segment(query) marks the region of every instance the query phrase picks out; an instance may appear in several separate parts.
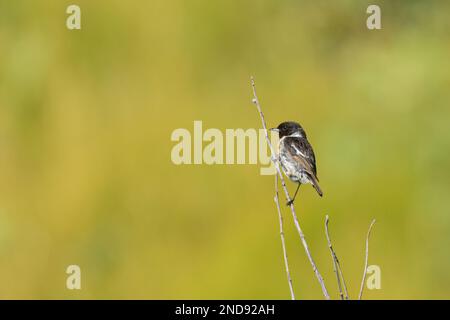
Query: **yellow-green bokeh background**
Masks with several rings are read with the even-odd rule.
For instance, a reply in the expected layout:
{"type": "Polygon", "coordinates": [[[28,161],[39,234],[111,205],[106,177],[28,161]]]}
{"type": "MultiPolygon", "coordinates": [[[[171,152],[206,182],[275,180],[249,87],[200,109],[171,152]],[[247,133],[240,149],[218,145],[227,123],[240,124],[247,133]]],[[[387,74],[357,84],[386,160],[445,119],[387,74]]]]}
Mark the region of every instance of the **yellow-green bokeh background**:
{"type": "MultiPolygon", "coordinates": [[[[172,131],[177,128],[192,128],[194,120],[202,120],[204,128],[260,128],[260,120],[251,101],[250,75],[254,75],[269,127],[287,119],[297,120],[306,128],[316,153],[324,197],[320,199],[310,186],[303,187],[296,207],[311,250],[333,298],[338,298],[323,226],[325,213],[330,215],[332,237],[353,299],[357,294],[363,267],[365,233],[372,217],[377,219],[371,242],[370,263],[382,267],[382,290],[365,291],[365,298],[450,298],[450,65],[450,3],[446,1],[376,1],[382,8],[382,31],[370,31],[365,27],[366,7],[374,1],[183,0],[119,1],[102,0],[52,1],[0,0],[0,298],[147,298],[151,299],[196,298],[289,298],[273,197],[273,177],[259,175],[259,165],[174,165],[170,159],[172,131]],[[65,28],[66,8],[72,2],[82,6],[82,31],[70,31],[65,28]],[[65,287],[67,265],[78,264],[82,271],[82,291],[69,291],[65,287]]],[[[285,209],[286,237],[295,291],[299,299],[323,298],[294,228],[289,212],[285,209]]]]}

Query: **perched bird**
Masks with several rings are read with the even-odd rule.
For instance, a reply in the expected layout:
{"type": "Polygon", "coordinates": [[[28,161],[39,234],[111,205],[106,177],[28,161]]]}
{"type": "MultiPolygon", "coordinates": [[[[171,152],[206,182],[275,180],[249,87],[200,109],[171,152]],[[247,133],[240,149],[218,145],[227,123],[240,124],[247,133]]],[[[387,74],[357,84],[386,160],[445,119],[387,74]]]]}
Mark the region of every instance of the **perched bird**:
{"type": "Polygon", "coordinates": [[[299,123],[295,122],[283,122],[276,128],[269,129],[278,132],[280,140],[279,145],[279,161],[286,176],[292,181],[299,183],[293,198],[286,205],[291,205],[294,201],[301,184],[311,183],[321,197],[323,194],[318,183],[316,164],[314,152],[308,140],[305,132],[299,123]]]}

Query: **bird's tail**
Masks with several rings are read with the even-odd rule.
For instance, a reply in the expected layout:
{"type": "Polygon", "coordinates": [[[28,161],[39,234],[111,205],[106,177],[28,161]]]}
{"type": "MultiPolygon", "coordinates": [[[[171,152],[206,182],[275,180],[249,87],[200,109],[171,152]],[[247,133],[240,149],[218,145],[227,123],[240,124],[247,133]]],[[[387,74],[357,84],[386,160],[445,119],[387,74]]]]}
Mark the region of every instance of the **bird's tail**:
{"type": "Polygon", "coordinates": [[[312,176],[311,182],[313,186],[319,195],[320,196],[322,197],[323,195],[323,193],[319,185],[317,178],[313,175],[312,176]]]}

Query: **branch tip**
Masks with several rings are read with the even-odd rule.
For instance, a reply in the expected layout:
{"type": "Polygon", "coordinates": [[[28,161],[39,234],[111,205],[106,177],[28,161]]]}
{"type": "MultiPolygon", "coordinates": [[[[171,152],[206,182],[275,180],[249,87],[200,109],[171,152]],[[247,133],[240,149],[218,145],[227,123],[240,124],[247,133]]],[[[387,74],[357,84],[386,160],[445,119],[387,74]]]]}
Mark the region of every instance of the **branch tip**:
{"type": "Polygon", "coordinates": [[[361,283],[359,296],[358,299],[361,300],[362,298],[364,287],[367,271],[368,265],[369,245],[369,240],[372,228],[376,221],[376,219],[372,219],[371,223],[368,230],[366,238],[366,245],[365,262],[363,275],[361,283]]]}

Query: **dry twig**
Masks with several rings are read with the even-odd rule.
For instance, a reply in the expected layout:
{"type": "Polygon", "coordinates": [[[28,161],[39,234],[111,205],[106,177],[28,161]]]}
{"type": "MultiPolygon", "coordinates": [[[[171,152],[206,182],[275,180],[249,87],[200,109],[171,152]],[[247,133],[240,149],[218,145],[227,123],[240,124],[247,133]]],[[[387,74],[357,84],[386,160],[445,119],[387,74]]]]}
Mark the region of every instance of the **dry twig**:
{"type": "Polygon", "coordinates": [[[292,300],[295,300],[295,297],[293,289],[292,281],[290,273],[289,268],[287,253],[285,243],[284,231],[283,226],[283,219],[279,202],[278,185],[278,175],[275,175],[275,193],[274,200],[276,204],[278,212],[280,231],[280,235],[281,239],[285,265],[288,282],[292,300]]]}
{"type": "Polygon", "coordinates": [[[326,215],[325,224],[325,231],[327,239],[328,244],[332,258],[333,262],[333,267],[335,275],[336,275],[339,293],[341,300],[345,300],[344,299],[348,300],[349,298],[347,289],[345,281],[342,270],[340,266],[340,264],[336,254],[332,246],[331,239],[329,235],[328,225],[329,221],[329,219],[328,215],[326,215]],[[342,287],[343,286],[344,291],[343,293],[342,287]],[[342,280],[342,286],[341,283],[341,278],[342,280]]]}
{"type": "Polygon", "coordinates": [[[373,219],[369,227],[366,239],[366,247],[365,260],[365,264],[362,281],[361,280],[361,285],[360,289],[359,298],[357,299],[361,300],[362,298],[364,287],[367,271],[368,265],[369,245],[369,241],[370,235],[372,228],[376,221],[377,220],[373,219]]]}
{"type": "MultiPolygon", "coordinates": [[[[265,120],[256,92],[255,82],[253,77],[251,77],[251,83],[254,97],[253,102],[257,108],[260,115],[261,120],[263,128],[265,132],[265,136],[271,152],[271,159],[276,169],[277,173],[279,177],[287,200],[289,201],[291,200],[285,183],[284,178],[281,172],[273,147],[269,138],[265,120]]],[[[326,299],[330,299],[329,295],[325,286],[324,280],[319,272],[313,259],[301,228],[295,211],[294,204],[291,204],[290,207],[296,228],[300,237],[302,243],[308,258],[310,262],[317,279],[321,287],[323,294],[326,299]]]]}

